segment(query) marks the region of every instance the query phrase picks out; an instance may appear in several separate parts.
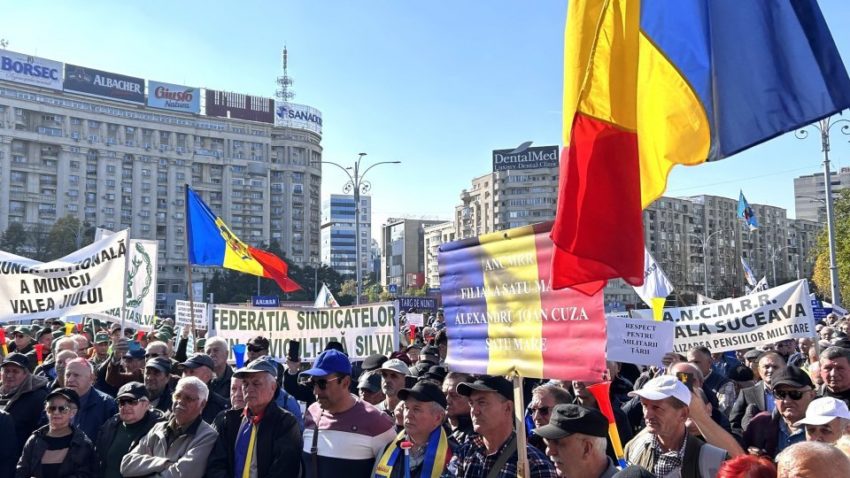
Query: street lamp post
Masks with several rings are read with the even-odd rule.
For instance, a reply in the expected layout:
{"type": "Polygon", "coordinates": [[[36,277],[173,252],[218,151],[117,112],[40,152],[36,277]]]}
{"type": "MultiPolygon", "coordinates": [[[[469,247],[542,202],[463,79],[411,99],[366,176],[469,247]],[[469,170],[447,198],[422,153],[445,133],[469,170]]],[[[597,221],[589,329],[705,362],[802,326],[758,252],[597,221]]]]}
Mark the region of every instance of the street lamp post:
{"type": "Polygon", "coordinates": [[[361,173],[360,171],[362,158],[368,153],[359,153],[354,165],[350,167],[345,167],[335,162],[329,161],[312,161],[311,164],[329,164],[337,167],[343,171],[348,176],[349,180],[344,186],[343,191],[347,194],[353,191],[355,206],[355,232],[356,238],[355,242],[356,270],[356,304],[360,305],[362,290],[362,281],[360,233],[360,194],[367,194],[371,189],[371,183],[363,180],[366,174],[373,168],[382,164],[398,164],[402,161],[384,161],[375,163],[368,167],[361,173]],[[353,176],[350,171],[353,170],[353,176]]]}
{"type": "Polygon", "coordinates": [[[788,246],[784,246],[777,249],[771,248],[771,252],[772,274],[772,286],[776,286],[778,285],[776,277],[775,259],[778,252],[785,250],[788,246]]]}
{"type": "Polygon", "coordinates": [[[689,233],[700,241],[703,253],[704,273],[704,293],[705,297],[709,297],[708,290],[708,264],[707,247],[712,237],[723,232],[723,230],[718,230],[708,235],[707,238],[703,239],[704,233],[702,235],[698,235],[694,233],[689,233]]]}
{"type": "MultiPolygon", "coordinates": [[[[850,121],[843,119],[832,120],[829,116],[811,125],[820,133],[822,146],[824,170],[824,199],[826,207],[828,235],[830,268],[830,281],[832,300],[833,305],[840,306],[841,301],[835,249],[835,234],[833,220],[833,207],[829,153],[830,149],[830,132],[836,125],[841,124],[840,130],[842,134],[850,135],[850,121]]],[[[808,135],[808,131],[804,128],[795,132],[795,136],[799,139],[805,139],[808,135]]]]}

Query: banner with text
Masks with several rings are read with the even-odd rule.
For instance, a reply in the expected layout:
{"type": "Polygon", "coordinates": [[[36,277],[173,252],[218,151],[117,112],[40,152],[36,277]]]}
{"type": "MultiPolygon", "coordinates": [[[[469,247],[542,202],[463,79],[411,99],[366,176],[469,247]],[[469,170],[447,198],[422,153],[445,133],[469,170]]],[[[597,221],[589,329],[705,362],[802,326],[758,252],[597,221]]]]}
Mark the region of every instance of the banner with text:
{"type": "Polygon", "coordinates": [[[0,322],[36,319],[93,313],[122,306],[125,280],[125,258],[129,231],[125,230],[95,242],[58,260],[45,263],[0,251],[0,322]]]}
{"type": "MultiPolygon", "coordinates": [[[[814,336],[814,318],[806,280],[799,280],[746,296],[721,300],[708,304],[688,307],[664,309],[664,320],[676,323],[676,328],[673,352],[684,354],[694,346],[702,345],[707,347],[713,352],[723,352],[755,347],[787,339],[814,336]]],[[[633,310],[632,316],[650,320],[653,314],[649,309],[633,310]]]]}
{"type": "MultiPolygon", "coordinates": [[[[190,301],[176,300],[175,303],[175,325],[185,327],[191,327],[190,318],[190,301]]],[[[198,301],[192,303],[194,310],[192,315],[194,318],[194,325],[195,329],[203,330],[207,330],[207,304],[203,302],[196,302],[198,301]]]]}
{"type": "Polygon", "coordinates": [[[324,308],[262,308],[213,305],[211,321],[216,336],[224,338],[230,343],[243,343],[260,334],[270,340],[270,354],[279,359],[286,355],[289,340],[300,341],[301,360],[311,362],[322,352],[329,341],[337,341],[343,344],[346,353],[352,361],[362,360],[372,354],[382,354],[388,356],[398,348],[398,329],[394,320],[395,310],[391,303],[379,303],[359,306],[324,308]]]}
{"type": "Polygon", "coordinates": [[[608,316],[607,321],[607,360],[642,365],[662,365],[662,359],[666,353],[673,349],[675,324],[671,322],[613,317],[608,316]]]}
{"type": "Polygon", "coordinates": [[[552,222],[517,228],[441,245],[438,258],[440,281],[449,339],[447,363],[452,370],[481,374],[504,375],[516,373],[524,377],[592,381],[600,381],[605,367],[606,332],[602,291],[590,297],[571,289],[551,290],[550,269],[553,247],[549,237],[552,222]]]}

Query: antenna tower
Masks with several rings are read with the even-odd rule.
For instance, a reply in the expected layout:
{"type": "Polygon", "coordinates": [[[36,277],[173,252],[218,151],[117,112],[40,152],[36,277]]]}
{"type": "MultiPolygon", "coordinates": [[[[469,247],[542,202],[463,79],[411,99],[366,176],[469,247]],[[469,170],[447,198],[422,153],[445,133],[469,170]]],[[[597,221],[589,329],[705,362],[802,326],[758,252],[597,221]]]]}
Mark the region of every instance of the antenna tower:
{"type": "Polygon", "coordinates": [[[288,53],[285,45],[282,51],[282,75],[277,78],[278,89],[276,91],[276,98],[280,101],[285,103],[288,102],[295,97],[295,93],[292,87],[294,81],[288,74],[287,68],[288,58],[288,53]]]}

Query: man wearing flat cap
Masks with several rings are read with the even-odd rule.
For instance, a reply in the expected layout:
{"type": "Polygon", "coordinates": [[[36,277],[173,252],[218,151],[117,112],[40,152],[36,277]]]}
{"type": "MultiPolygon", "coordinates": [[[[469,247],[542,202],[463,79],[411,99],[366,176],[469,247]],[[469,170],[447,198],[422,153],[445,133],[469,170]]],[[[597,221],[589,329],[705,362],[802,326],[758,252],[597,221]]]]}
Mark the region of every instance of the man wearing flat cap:
{"type": "Polygon", "coordinates": [[[443,474],[451,458],[453,445],[442,427],[446,414],[446,399],[438,385],[428,382],[419,382],[412,387],[400,390],[397,395],[404,404],[404,430],[378,454],[373,476],[387,478],[429,478],[443,474]]]}
{"type": "MultiPolygon", "coordinates": [[[[491,469],[497,478],[517,477],[517,438],[514,429],[514,414],[513,387],[509,381],[502,377],[494,376],[480,376],[474,383],[458,383],[457,392],[461,395],[469,398],[473,428],[478,435],[472,436],[459,448],[449,467],[450,471],[460,478],[483,478],[492,476],[491,469]]],[[[557,474],[553,465],[542,452],[530,445],[526,445],[530,478],[554,478],[557,474]]]]}
{"type": "Polygon", "coordinates": [[[608,426],[608,420],[597,410],[574,404],[559,404],[553,408],[548,424],[533,430],[534,433],[544,439],[546,446],[546,453],[554,463],[559,476],[569,478],[611,478],[617,471],[613,461],[606,455],[608,426]]]}

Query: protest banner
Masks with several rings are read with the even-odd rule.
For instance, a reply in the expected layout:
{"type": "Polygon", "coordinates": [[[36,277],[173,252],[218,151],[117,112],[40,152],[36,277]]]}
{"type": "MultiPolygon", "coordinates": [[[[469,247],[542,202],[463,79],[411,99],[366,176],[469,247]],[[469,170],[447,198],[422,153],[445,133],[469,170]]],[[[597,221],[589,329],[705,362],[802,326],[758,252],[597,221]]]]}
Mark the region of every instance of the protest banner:
{"type": "Polygon", "coordinates": [[[550,267],[553,245],[548,236],[551,223],[527,226],[448,243],[441,246],[438,258],[441,287],[449,341],[447,362],[452,370],[480,374],[504,375],[518,374],[524,377],[572,380],[599,381],[605,369],[605,321],[602,291],[590,296],[571,289],[551,290],[550,267]]]}
{"type": "MultiPolygon", "coordinates": [[[[799,280],[746,296],[721,300],[708,304],[688,307],[664,309],[663,320],[676,323],[676,328],[673,351],[684,354],[693,347],[701,345],[708,347],[712,352],[722,352],[755,347],[793,338],[812,337],[814,333],[814,318],[806,280],[799,280]]],[[[651,310],[632,310],[632,316],[651,320],[651,310]]]]}
{"type": "Polygon", "coordinates": [[[661,360],[667,352],[673,349],[675,324],[671,322],[613,317],[607,318],[607,360],[641,365],[661,365],[661,360]]]}
{"type": "MultiPolygon", "coordinates": [[[[129,238],[129,245],[130,256],[127,266],[127,275],[125,292],[126,296],[126,307],[123,319],[125,326],[150,332],[153,328],[156,312],[156,295],[158,260],[158,241],[135,239],[129,238]]],[[[93,318],[121,324],[121,307],[90,314],[93,318]]],[[[116,233],[107,229],[97,228],[95,235],[96,241],[116,233]]]]}
{"type": "MultiPolygon", "coordinates": [[[[175,325],[185,327],[191,327],[190,318],[190,301],[176,300],[175,303],[175,325]]],[[[194,308],[192,316],[194,317],[194,329],[207,330],[207,304],[203,302],[193,302],[194,308]]]]}
{"type": "Polygon", "coordinates": [[[392,303],[377,303],[359,306],[324,308],[262,308],[216,305],[212,306],[211,322],[216,336],[224,338],[231,344],[244,343],[261,333],[270,340],[270,355],[277,358],[285,357],[288,342],[295,339],[300,342],[301,360],[311,362],[322,352],[329,341],[333,340],[342,343],[345,352],[352,361],[361,360],[373,354],[389,355],[398,348],[398,329],[394,319],[395,311],[392,303]]]}
{"type": "Polygon", "coordinates": [[[410,313],[405,315],[407,320],[408,324],[414,325],[418,327],[424,327],[424,315],[419,313],[410,313]]]}
{"type": "Polygon", "coordinates": [[[91,244],[60,259],[45,263],[0,251],[0,322],[59,317],[67,315],[94,313],[122,306],[125,280],[125,260],[127,252],[128,232],[125,230],[91,244]]]}

